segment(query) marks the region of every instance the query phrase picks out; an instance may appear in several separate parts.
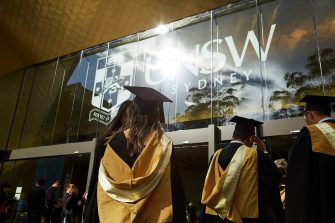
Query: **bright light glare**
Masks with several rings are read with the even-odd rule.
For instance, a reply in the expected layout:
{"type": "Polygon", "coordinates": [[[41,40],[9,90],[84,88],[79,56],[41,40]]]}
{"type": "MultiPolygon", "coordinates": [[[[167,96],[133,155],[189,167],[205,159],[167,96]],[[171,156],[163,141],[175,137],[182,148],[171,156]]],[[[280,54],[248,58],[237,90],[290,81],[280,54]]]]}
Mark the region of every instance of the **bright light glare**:
{"type": "Polygon", "coordinates": [[[165,25],[159,25],[155,30],[157,34],[164,34],[168,32],[169,31],[167,26],[165,25]]]}
{"type": "Polygon", "coordinates": [[[179,66],[181,58],[181,56],[177,49],[171,48],[166,48],[156,53],[161,63],[157,64],[157,68],[161,70],[164,76],[169,77],[170,80],[174,80],[176,77],[179,71],[179,66]]]}

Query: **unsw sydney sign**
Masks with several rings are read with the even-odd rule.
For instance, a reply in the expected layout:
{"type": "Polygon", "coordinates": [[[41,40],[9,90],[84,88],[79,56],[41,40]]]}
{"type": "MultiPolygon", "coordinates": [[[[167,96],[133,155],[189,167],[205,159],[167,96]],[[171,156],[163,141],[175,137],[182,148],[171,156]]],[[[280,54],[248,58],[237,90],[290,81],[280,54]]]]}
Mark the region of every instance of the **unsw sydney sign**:
{"type": "MultiPolygon", "coordinates": [[[[182,85],[186,92],[188,92],[192,82],[192,88],[195,80],[198,89],[202,89],[207,86],[208,78],[198,78],[224,70],[227,65],[227,55],[222,52],[210,50],[226,46],[230,53],[234,65],[229,66],[243,71],[238,74],[243,76],[247,82],[253,70],[245,70],[241,69],[249,43],[250,44],[261,63],[266,61],[270,48],[272,39],[276,28],[276,24],[271,24],[267,40],[265,44],[265,50],[261,47],[258,39],[253,30],[248,31],[242,51],[239,53],[234,40],[233,36],[228,36],[221,39],[215,39],[206,42],[201,46],[197,43],[194,48],[195,58],[200,58],[206,61],[215,61],[212,68],[206,65],[202,66],[196,61],[188,59],[182,59],[188,56],[182,52],[177,52],[179,58],[172,58],[176,63],[165,63],[166,54],[161,61],[158,55],[151,55],[147,51],[144,61],[144,81],[147,86],[155,86],[163,84],[169,79],[171,74],[164,74],[164,69],[172,69],[170,67],[182,65],[193,76],[192,80],[177,83],[182,85]]],[[[98,59],[91,103],[95,108],[90,111],[89,117],[89,121],[95,120],[107,125],[115,115],[120,104],[124,101],[130,98],[130,92],[123,90],[123,86],[133,84],[134,60],[124,61],[124,54],[128,52],[121,52],[109,56],[98,59]],[[103,62],[105,66],[99,66],[99,62],[103,62]]],[[[232,72],[224,76],[221,75],[213,78],[213,85],[222,85],[226,79],[231,83],[237,82],[236,72],[232,72]]],[[[171,84],[171,94],[177,94],[178,84],[171,84]]],[[[170,61],[172,56],[167,55],[170,61]]],[[[171,51],[165,53],[169,54],[171,51]]]]}

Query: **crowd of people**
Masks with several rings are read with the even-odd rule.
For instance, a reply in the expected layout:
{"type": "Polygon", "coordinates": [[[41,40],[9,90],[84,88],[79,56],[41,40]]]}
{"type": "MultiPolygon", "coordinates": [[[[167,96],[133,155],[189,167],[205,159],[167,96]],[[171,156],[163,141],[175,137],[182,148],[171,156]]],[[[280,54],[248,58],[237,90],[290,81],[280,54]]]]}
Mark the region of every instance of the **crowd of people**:
{"type": "MultiPolygon", "coordinates": [[[[75,184],[68,184],[62,200],[56,200],[56,193],[62,184],[56,180],[45,192],[42,188],[44,181],[39,179],[28,195],[28,222],[52,222],[72,223],[81,221],[81,210],[84,205],[83,221],[87,223],[108,222],[122,223],[127,222],[221,223],[326,223],[335,222],[335,218],[332,212],[335,208],[334,202],[335,196],[335,181],[333,175],[335,168],[335,121],[331,116],[330,103],[335,101],[335,97],[319,96],[307,96],[300,101],[306,103],[304,113],[307,126],[302,129],[298,135],[288,162],[284,159],[273,160],[262,139],[256,136],[255,128],[263,123],[249,118],[234,116],[230,121],[236,123],[230,143],[226,147],[218,149],[211,158],[203,188],[200,207],[196,208],[192,202],[186,202],[184,190],[172,141],[164,132],[161,124],[164,123],[163,102],[173,102],[168,98],[152,88],[124,86],[135,95],[134,100],[125,101],[120,107],[116,116],[96,142],[93,168],[87,195],[83,201],[75,184]]],[[[6,204],[6,190],[8,193],[8,185],[3,185],[1,189],[0,199],[2,212],[2,204],[6,204]]]]}
{"type": "Polygon", "coordinates": [[[302,129],[293,148],[289,166],[284,158],[273,161],[262,140],[256,136],[255,127],[264,124],[255,120],[237,116],[230,120],[236,123],[231,142],[227,147],[219,149],[211,159],[204,185],[201,199],[202,207],[199,211],[192,205],[187,206],[171,141],[162,130],[160,124],[164,122],[163,103],[172,101],[153,89],[138,87],[124,87],[136,95],[134,100],[125,102],[110,125],[97,141],[93,171],[88,194],[88,201],[84,217],[84,222],[181,222],[228,223],[232,222],[245,223],[255,222],[260,223],[311,223],[320,222],[324,223],[335,222],[331,209],[335,210],[333,202],[335,193],[332,189],[335,185],[332,174],[335,169],[334,149],[335,127],[335,120],[331,118],[330,103],[335,101],[335,97],[319,96],[307,96],[300,101],[305,103],[304,117],[308,126],[302,129]]]}
{"type": "Polygon", "coordinates": [[[42,188],[46,182],[42,179],[38,179],[34,187],[28,193],[26,201],[26,218],[22,220],[22,218],[18,219],[15,212],[17,208],[17,202],[10,191],[11,191],[11,187],[8,183],[4,183],[1,185],[0,198],[0,223],[24,222],[31,223],[77,223],[81,222],[82,211],[85,199],[79,195],[78,187],[74,184],[70,183],[67,186],[63,197],[59,199],[57,198],[57,194],[62,186],[61,182],[57,179],[46,191],[42,188]]]}

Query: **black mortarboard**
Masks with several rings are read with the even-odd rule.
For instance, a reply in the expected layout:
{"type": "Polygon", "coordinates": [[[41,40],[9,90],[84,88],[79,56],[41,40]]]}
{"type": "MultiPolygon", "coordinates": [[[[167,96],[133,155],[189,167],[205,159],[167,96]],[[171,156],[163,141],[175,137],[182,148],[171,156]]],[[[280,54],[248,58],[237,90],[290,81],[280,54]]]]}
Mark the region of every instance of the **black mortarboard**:
{"type": "Polygon", "coordinates": [[[300,100],[300,102],[306,102],[304,112],[309,111],[317,111],[322,112],[327,114],[331,112],[331,108],[330,104],[333,102],[335,102],[335,97],[329,96],[311,95],[306,95],[305,97],[300,100]]]}
{"type": "Polygon", "coordinates": [[[139,112],[141,114],[151,114],[154,110],[158,103],[161,114],[161,122],[164,122],[163,103],[164,102],[174,102],[168,98],[167,97],[156,90],[152,88],[146,87],[126,86],[123,87],[131,92],[136,96],[133,101],[136,108],[139,112]]]}
{"type": "Polygon", "coordinates": [[[255,127],[259,126],[263,124],[263,122],[260,122],[253,119],[250,119],[238,116],[234,116],[230,121],[236,123],[234,133],[234,135],[244,136],[248,136],[255,135],[255,127]]]}

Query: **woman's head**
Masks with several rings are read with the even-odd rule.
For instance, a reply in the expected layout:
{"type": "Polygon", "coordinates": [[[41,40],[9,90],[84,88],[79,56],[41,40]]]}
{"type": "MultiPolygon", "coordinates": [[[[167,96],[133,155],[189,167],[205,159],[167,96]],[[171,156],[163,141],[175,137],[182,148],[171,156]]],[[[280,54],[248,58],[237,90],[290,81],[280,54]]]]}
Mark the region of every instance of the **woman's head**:
{"type": "MultiPolygon", "coordinates": [[[[96,148],[98,148],[104,144],[106,143],[106,138],[107,140],[114,135],[114,133],[119,131],[121,127],[123,127],[127,121],[128,118],[127,113],[127,109],[131,103],[133,101],[129,100],[125,100],[120,106],[118,111],[116,115],[113,119],[111,123],[107,126],[103,134],[98,137],[96,145],[96,148]]],[[[99,149],[96,149],[96,154],[98,150],[99,149]]]]}
{"type": "Polygon", "coordinates": [[[137,154],[142,150],[144,146],[142,143],[145,138],[149,133],[153,131],[157,131],[160,137],[163,131],[161,127],[160,121],[161,115],[160,108],[158,103],[152,105],[153,107],[150,113],[143,113],[139,111],[134,101],[127,109],[127,116],[128,118],[125,124],[124,129],[129,129],[129,142],[133,145],[131,149],[130,154],[131,155],[137,154]]]}
{"type": "Polygon", "coordinates": [[[124,86],[124,88],[136,95],[132,103],[129,107],[127,111],[127,115],[128,119],[124,127],[125,129],[129,129],[128,146],[130,142],[133,145],[128,147],[130,155],[138,154],[144,147],[143,142],[148,137],[150,132],[157,131],[160,137],[163,131],[160,125],[160,121],[164,122],[163,103],[166,102],[173,102],[164,95],[158,91],[152,88],[147,87],[129,86],[124,86]]]}
{"type": "Polygon", "coordinates": [[[67,189],[66,187],[66,192],[72,194],[77,194],[78,193],[78,189],[76,185],[74,184],[70,184],[72,183],[68,184],[67,189]]]}
{"type": "Polygon", "coordinates": [[[120,106],[118,111],[116,115],[113,119],[112,121],[107,127],[105,131],[105,134],[108,135],[122,127],[127,121],[128,118],[127,113],[127,109],[132,102],[131,100],[125,100],[120,106]]]}

